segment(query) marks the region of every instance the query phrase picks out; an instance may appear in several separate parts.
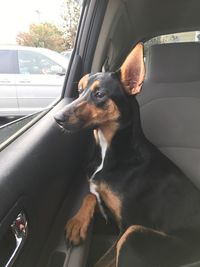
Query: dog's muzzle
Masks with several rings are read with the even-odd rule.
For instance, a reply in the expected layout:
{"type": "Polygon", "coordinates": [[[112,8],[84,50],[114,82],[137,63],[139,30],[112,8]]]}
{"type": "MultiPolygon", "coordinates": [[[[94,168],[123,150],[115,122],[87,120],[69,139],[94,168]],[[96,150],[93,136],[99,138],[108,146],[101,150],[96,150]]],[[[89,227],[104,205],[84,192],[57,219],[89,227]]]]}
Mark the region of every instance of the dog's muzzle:
{"type": "Polygon", "coordinates": [[[84,126],[85,122],[76,116],[73,109],[67,110],[62,110],[58,112],[54,115],[54,118],[58,125],[69,132],[73,133],[74,132],[80,131],[84,126]]]}

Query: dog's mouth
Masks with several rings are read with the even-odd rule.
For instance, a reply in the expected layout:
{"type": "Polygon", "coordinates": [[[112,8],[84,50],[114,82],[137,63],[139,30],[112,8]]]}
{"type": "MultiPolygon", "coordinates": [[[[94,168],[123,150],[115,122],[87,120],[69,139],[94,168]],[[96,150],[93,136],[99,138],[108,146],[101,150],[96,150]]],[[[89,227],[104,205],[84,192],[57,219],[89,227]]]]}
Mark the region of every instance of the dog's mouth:
{"type": "Polygon", "coordinates": [[[67,119],[62,119],[56,114],[54,117],[54,118],[61,129],[65,132],[70,134],[71,132],[71,134],[77,132],[78,132],[84,128],[84,124],[86,123],[82,122],[84,121],[78,120],[74,123],[69,122],[67,119]]]}
{"type": "Polygon", "coordinates": [[[64,133],[72,134],[78,130],[72,128],[67,125],[63,125],[59,123],[58,124],[58,125],[64,133]]]}

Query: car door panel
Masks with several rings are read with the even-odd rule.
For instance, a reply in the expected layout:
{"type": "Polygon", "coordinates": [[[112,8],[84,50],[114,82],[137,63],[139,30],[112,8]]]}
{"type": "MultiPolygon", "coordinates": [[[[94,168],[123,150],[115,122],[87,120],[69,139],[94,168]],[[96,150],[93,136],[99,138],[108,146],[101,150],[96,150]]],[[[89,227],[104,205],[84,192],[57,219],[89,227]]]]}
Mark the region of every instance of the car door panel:
{"type": "MultiPolygon", "coordinates": [[[[70,194],[70,186],[72,178],[78,177],[82,167],[77,168],[77,166],[82,166],[83,161],[82,157],[83,149],[79,150],[80,147],[83,148],[83,143],[87,145],[87,134],[80,134],[68,136],[61,131],[54,121],[53,116],[55,109],[50,112],[35,125],[34,125],[21,136],[1,152],[0,159],[1,172],[0,175],[0,201],[1,205],[0,210],[0,231],[1,235],[5,235],[5,231],[9,228],[12,222],[21,210],[27,215],[28,226],[29,230],[28,236],[21,255],[16,263],[16,266],[36,266],[37,257],[47,238],[56,215],[66,195],[70,194]],[[21,198],[26,199],[20,205],[16,204],[21,198]],[[33,263],[29,263],[30,259],[34,259],[33,263]]],[[[4,241],[0,240],[0,243],[4,241]]]]}
{"type": "Polygon", "coordinates": [[[87,180],[81,173],[80,176],[77,176],[72,185],[70,191],[66,197],[64,201],[62,206],[59,211],[57,217],[49,235],[47,243],[44,248],[41,258],[37,267],[41,267],[46,266],[51,267],[55,266],[59,267],[70,266],[76,267],[85,266],[84,264],[86,261],[88,253],[88,249],[90,242],[90,237],[92,226],[92,224],[88,233],[87,240],[77,247],[73,247],[73,249],[70,249],[65,239],[64,230],[67,220],[71,218],[79,209],[81,204],[84,197],[88,192],[89,188],[87,180]]]}
{"type": "Polygon", "coordinates": [[[6,263],[8,267],[13,263],[19,254],[23,247],[26,241],[28,230],[27,214],[24,213],[24,207],[23,203],[27,203],[27,199],[24,197],[20,197],[9,211],[8,214],[6,214],[1,222],[0,245],[0,249],[1,253],[0,258],[0,266],[6,266],[6,263]]]}

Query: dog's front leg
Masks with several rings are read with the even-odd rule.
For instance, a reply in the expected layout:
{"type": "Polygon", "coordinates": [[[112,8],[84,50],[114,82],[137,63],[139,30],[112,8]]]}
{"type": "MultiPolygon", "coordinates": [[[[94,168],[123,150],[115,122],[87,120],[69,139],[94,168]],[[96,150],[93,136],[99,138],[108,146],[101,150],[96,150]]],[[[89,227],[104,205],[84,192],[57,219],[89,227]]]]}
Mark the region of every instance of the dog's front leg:
{"type": "Polygon", "coordinates": [[[82,241],[86,239],[88,228],[93,217],[93,216],[97,202],[96,196],[94,194],[90,193],[88,194],[87,194],[82,203],[81,207],[75,216],[70,219],[66,225],[65,229],[66,231],[66,239],[70,242],[75,245],[77,245],[82,241]]]}

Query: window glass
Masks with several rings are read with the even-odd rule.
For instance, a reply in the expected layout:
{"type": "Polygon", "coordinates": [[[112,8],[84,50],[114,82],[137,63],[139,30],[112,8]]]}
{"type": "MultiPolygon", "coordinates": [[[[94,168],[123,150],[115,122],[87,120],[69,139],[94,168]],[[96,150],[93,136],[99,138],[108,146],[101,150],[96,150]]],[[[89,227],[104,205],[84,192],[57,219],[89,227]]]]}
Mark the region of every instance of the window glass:
{"type": "Polygon", "coordinates": [[[17,73],[17,60],[16,51],[8,50],[3,50],[5,49],[1,50],[0,51],[0,74],[12,74],[17,73]]]}
{"type": "Polygon", "coordinates": [[[0,17],[0,113],[0,144],[12,135],[36,116],[52,107],[56,101],[58,101],[62,94],[65,77],[73,49],[82,8],[82,0],[21,0],[19,1],[7,0],[1,2],[0,17]]]}
{"type": "Polygon", "coordinates": [[[66,72],[67,62],[69,61],[64,62],[63,66],[59,64],[58,64],[60,56],[58,53],[58,57],[57,62],[53,61],[50,57],[51,55],[51,51],[49,57],[46,56],[36,52],[27,51],[23,51],[23,50],[18,52],[19,66],[19,70],[20,74],[44,74],[42,75],[49,74],[53,74],[64,73],[66,72]]]}

